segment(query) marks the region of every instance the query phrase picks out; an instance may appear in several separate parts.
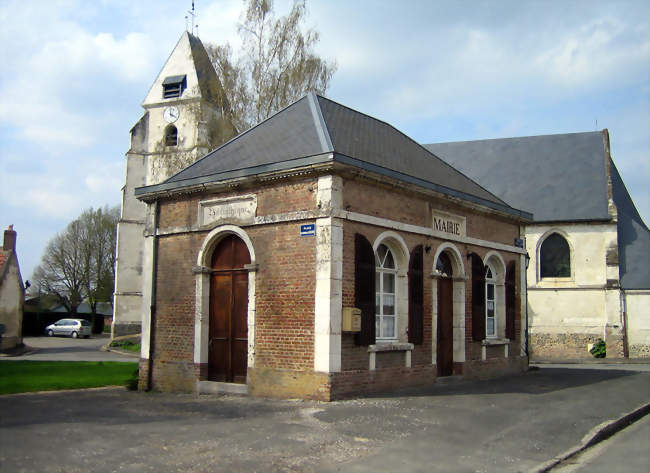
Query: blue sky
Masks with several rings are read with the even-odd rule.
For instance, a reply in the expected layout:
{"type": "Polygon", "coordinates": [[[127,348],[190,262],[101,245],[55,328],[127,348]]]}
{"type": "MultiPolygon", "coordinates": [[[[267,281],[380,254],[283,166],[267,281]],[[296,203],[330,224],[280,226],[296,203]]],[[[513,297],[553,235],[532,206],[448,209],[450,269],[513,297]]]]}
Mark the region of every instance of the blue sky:
{"type": "MultiPolygon", "coordinates": [[[[319,54],[339,63],[327,97],[385,121],[422,143],[589,131],[609,128],[612,155],[645,222],[650,222],[650,2],[640,1],[424,1],[420,2],[309,0],[307,25],[320,30],[319,54]]],[[[18,233],[18,250],[24,279],[29,278],[49,240],[87,207],[119,204],[124,177],[124,155],[129,145],[129,131],[142,114],[141,102],[184,28],[191,0],[105,0],[90,2],[79,0],[4,0],[0,6],[0,35],[3,72],[0,76],[0,226],[14,225],[18,233]]],[[[242,8],[241,0],[196,0],[198,33],[204,42],[239,44],[236,29],[242,8]]],[[[287,12],[289,1],[276,1],[276,12],[287,12]]]]}

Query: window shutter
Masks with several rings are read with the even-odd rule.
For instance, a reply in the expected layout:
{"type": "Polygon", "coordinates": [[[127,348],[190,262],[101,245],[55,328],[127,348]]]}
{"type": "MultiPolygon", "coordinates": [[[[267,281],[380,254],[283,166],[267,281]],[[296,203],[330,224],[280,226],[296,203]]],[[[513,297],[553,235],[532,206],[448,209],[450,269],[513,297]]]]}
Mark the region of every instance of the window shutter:
{"type": "Polygon", "coordinates": [[[360,234],[355,234],[355,307],[359,308],[362,312],[361,319],[361,331],[355,335],[355,344],[366,346],[375,343],[375,299],[376,295],[375,284],[375,271],[376,273],[374,253],[372,246],[366,238],[360,234]]]}
{"type": "Polygon", "coordinates": [[[423,305],[424,299],[423,290],[424,281],[423,272],[423,249],[422,245],[418,245],[412,250],[410,258],[408,278],[409,292],[409,303],[408,338],[409,342],[418,345],[423,343],[423,324],[424,310],[423,305]]]}
{"type": "Polygon", "coordinates": [[[474,341],[481,341],[485,339],[485,277],[485,268],[480,257],[476,253],[471,253],[472,283],[472,336],[474,341]]]}
{"type": "Polygon", "coordinates": [[[506,293],[506,339],[514,340],[516,335],[515,330],[516,304],[516,264],[514,260],[507,264],[505,286],[506,293]]]}

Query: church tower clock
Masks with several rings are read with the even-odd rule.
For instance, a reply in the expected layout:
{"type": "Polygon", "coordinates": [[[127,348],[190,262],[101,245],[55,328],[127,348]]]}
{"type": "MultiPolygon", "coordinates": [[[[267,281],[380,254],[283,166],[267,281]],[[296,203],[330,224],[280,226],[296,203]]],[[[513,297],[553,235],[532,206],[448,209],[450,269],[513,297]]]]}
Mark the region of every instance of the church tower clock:
{"type": "Polygon", "coordinates": [[[236,131],[230,118],[230,108],[220,81],[201,41],[189,32],[184,32],[155,80],[143,102],[144,114],[131,130],[131,145],[126,155],[126,180],[123,190],[121,218],[118,224],[117,258],[114,303],[113,337],[140,332],[143,300],[143,285],[148,274],[143,259],[143,246],[145,242],[146,205],[135,198],[134,189],[141,186],[157,184],[189,165],[223,142],[235,135],[236,131]]]}

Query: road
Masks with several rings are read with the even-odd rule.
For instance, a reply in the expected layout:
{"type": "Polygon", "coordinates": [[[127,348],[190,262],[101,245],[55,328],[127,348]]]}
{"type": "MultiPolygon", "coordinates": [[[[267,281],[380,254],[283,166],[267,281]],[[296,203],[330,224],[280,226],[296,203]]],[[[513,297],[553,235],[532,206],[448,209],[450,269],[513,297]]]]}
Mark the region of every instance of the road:
{"type": "Polygon", "coordinates": [[[75,339],[67,337],[24,337],[23,343],[29,347],[33,348],[33,352],[21,356],[13,357],[0,357],[0,361],[5,360],[61,361],[137,361],[137,357],[132,357],[114,353],[101,351],[101,347],[105,345],[109,342],[109,336],[103,335],[94,335],[88,339],[79,338],[75,339]]]}
{"type": "MultiPolygon", "coordinates": [[[[487,381],[454,380],[390,394],[328,403],[227,396],[130,392],[123,389],[89,390],[0,396],[0,472],[23,471],[93,473],[196,472],[308,472],[320,473],[349,472],[512,472],[533,471],[581,443],[596,426],[619,418],[645,404],[650,400],[650,373],[630,370],[541,368],[522,375],[487,381]]],[[[623,456],[620,465],[635,467],[637,460],[623,456]]],[[[650,459],[647,449],[635,454],[645,463],[650,459]]]]}

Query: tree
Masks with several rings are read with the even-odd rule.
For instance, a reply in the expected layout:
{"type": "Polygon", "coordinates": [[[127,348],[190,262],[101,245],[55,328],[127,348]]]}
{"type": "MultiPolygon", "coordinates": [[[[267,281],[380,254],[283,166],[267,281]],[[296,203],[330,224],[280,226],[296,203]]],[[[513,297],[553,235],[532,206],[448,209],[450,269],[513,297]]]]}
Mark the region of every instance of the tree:
{"type": "Polygon", "coordinates": [[[119,215],[119,207],[110,208],[106,207],[97,209],[89,208],[67,226],[65,230],[49,241],[39,265],[36,269],[32,278],[38,291],[55,295],[60,303],[64,305],[70,314],[76,314],[78,307],[84,299],[88,300],[92,313],[96,314],[97,302],[112,301],[113,285],[115,270],[116,228],[119,215]]]}
{"type": "Polygon", "coordinates": [[[287,16],[275,18],[272,0],[244,0],[248,4],[238,31],[242,39],[242,49],[238,58],[234,58],[230,45],[206,45],[220,78],[232,110],[233,123],[240,133],[285,107],[311,90],[323,94],[327,89],[332,76],[336,70],[336,63],[324,61],[312,51],[319,39],[319,34],[311,28],[303,32],[301,27],[306,15],[305,0],[295,0],[291,10],[287,16]]]}

